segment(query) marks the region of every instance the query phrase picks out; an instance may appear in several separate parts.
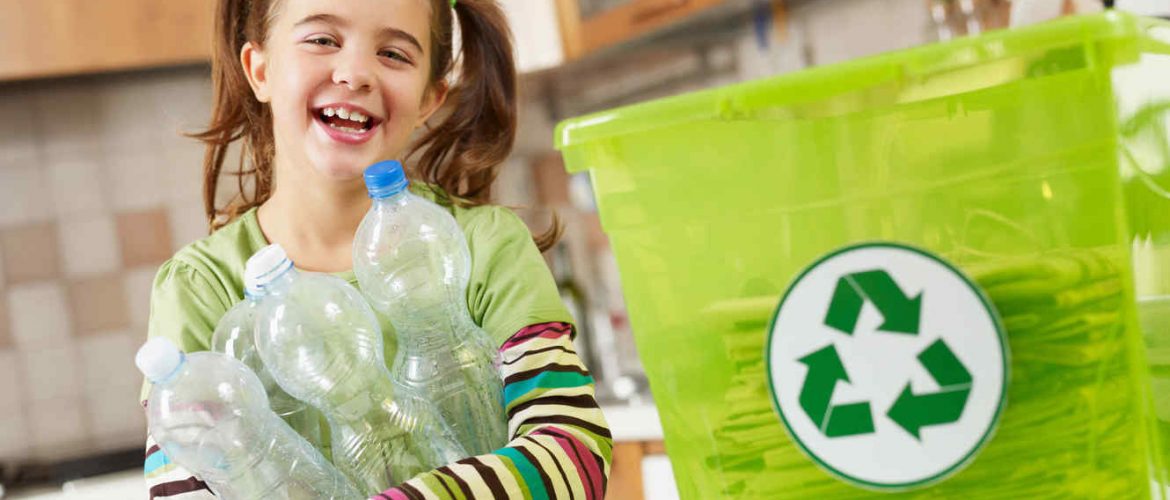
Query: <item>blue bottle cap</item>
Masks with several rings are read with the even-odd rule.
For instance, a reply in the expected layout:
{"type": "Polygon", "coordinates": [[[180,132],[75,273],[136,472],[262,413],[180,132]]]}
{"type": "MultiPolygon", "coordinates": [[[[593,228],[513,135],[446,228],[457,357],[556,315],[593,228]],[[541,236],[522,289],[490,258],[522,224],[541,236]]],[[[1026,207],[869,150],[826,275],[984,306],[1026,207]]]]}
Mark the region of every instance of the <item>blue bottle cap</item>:
{"type": "Polygon", "coordinates": [[[399,193],[405,189],[409,184],[407,180],[401,163],[396,160],[386,160],[375,163],[367,168],[364,173],[364,178],[369,196],[375,199],[388,197],[399,193]]]}

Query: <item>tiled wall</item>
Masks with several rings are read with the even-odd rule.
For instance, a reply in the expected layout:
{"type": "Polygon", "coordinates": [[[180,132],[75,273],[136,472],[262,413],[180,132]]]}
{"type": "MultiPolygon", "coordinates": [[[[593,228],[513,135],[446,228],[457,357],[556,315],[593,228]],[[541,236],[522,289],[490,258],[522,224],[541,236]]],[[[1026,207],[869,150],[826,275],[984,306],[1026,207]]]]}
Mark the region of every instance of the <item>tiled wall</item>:
{"type": "MultiPolygon", "coordinates": [[[[0,85],[0,463],[65,459],[143,445],[145,422],[138,398],[142,377],[133,364],[134,353],[145,339],[151,285],[159,265],[182,246],[207,234],[201,204],[203,146],[180,135],[205,125],[210,111],[210,80],[205,67],[0,85]]],[[[496,199],[510,206],[527,205],[530,197],[519,151],[497,181],[496,199]]],[[[230,196],[235,182],[220,182],[222,194],[230,196]]]]}
{"type": "Polygon", "coordinates": [[[133,354],[145,337],[151,283],[158,266],[179,247],[205,234],[200,198],[202,146],[179,135],[206,122],[210,101],[210,81],[205,67],[0,85],[0,461],[53,460],[142,445],[145,424],[138,398],[141,377],[133,363],[133,354]]]}

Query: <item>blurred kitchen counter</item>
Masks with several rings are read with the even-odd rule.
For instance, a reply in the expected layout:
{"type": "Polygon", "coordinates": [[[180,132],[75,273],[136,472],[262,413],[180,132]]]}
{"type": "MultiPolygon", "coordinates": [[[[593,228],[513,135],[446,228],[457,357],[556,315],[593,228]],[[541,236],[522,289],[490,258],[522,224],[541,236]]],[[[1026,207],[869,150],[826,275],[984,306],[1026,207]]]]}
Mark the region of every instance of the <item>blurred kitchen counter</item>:
{"type": "MultiPolygon", "coordinates": [[[[612,467],[607,497],[628,500],[646,499],[663,500],[677,498],[669,463],[666,459],[662,428],[657,410],[652,404],[606,405],[602,407],[615,442],[612,467]]],[[[61,488],[44,488],[16,493],[6,498],[23,499],[52,500],[69,498],[96,499],[120,498],[124,499],[145,498],[145,486],[141,469],[133,470],[69,482],[61,488]]]]}
{"type": "Polygon", "coordinates": [[[649,404],[629,405],[603,405],[602,409],[614,439],[612,465],[606,497],[625,500],[673,500],[679,498],[673,474],[663,441],[663,432],[656,407],[649,404]]]}
{"type": "Polygon", "coordinates": [[[652,405],[603,405],[602,410],[608,423],[615,442],[636,441],[661,441],[663,437],[663,432],[657,409],[652,405]]]}

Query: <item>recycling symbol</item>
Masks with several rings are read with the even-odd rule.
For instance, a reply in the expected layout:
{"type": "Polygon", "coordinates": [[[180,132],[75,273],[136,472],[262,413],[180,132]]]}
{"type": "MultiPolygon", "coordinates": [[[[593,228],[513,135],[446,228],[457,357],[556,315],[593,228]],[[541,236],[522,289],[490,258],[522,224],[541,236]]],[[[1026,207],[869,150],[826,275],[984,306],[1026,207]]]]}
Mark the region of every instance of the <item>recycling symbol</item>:
{"type": "Polygon", "coordinates": [[[791,437],[816,465],[843,480],[870,488],[913,488],[943,480],[967,465],[991,437],[1004,405],[1007,379],[1007,350],[997,314],[978,287],[953,265],[923,250],[892,243],[872,243],[849,247],[828,254],[806,269],[792,284],[779,304],[769,332],[767,357],[770,389],[777,412],[791,437]]]}
{"type": "MultiPolygon", "coordinates": [[[[921,427],[951,423],[958,420],[968,399],[972,384],[971,375],[942,339],[938,339],[919,354],[917,358],[939,386],[939,391],[914,395],[909,382],[886,413],[888,417],[917,439],[921,427]]],[[[922,294],[912,299],[907,297],[886,271],[878,269],[843,276],[838,280],[824,324],[852,336],[865,301],[871,302],[880,312],[885,321],[878,327],[878,331],[893,334],[918,335],[922,294]]],[[[798,360],[809,367],[800,396],[801,407],[828,437],[836,437],[874,432],[870,403],[864,402],[830,406],[831,396],[838,381],[849,382],[849,377],[833,344],[829,345],[803,357],[798,360]]]]}

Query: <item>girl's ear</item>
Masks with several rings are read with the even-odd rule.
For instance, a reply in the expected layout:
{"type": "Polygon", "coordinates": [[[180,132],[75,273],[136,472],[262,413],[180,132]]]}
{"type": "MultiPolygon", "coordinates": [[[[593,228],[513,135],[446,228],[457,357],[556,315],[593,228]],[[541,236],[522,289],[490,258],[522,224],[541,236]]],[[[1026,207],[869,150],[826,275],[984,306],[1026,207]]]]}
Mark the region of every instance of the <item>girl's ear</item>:
{"type": "Polygon", "coordinates": [[[256,98],[260,102],[265,103],[269,102],[270,98],[266,71],[267,69],[265,55],[260,47],[250,41],[242,47],[240,55],[240,61],[245,74],[256,98]]]}
{"type": "Polygon", "coordinates": [[[421,105],[419,119],[415,126],[416,128],[422,126],[442,105],[445,101],[449,92],[449,87],[446,81],[440,81],[424,94],[421,105]]]}

